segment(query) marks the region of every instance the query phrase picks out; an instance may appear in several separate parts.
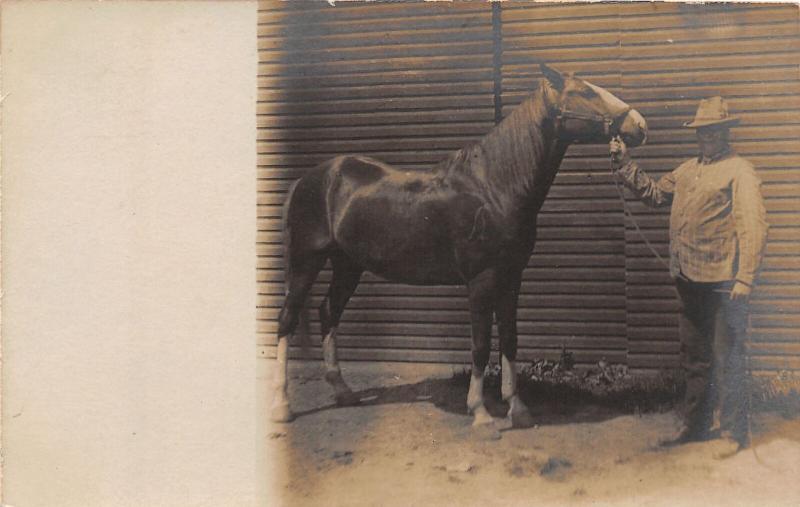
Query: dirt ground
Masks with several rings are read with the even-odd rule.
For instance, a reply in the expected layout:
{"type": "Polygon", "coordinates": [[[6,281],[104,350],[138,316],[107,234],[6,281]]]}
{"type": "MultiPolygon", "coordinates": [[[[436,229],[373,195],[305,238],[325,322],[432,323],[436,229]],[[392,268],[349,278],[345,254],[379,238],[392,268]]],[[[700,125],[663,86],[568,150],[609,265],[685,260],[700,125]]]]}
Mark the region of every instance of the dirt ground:
{"type": "MultiPolygon", "coordinates": [[[[753,423],[754,448],[723,458],[731,449],[721,439],[664,450],[657,445],[660,440],[674,436],[680,427],[673,413],[624,414],[605,407],[560,405],[557,400],[546,400],[531,409],[539,424],[530,429],[511,429],[502,421],[499,441],[474,433],[465,405],[466,387],[452,378],[462,367],[392,363],[343,363],[344,378],[362,398],[361,406],[341,408],[334,406],[332,391],[324,381],[321,362],[296,362],[290,363],[290,397],[297,419],[289,424],[268,423],[269,388],[263,406],[262,443],[267,455],[265,483],[273,505],[300,506],[406,506],[625,505],[649,506],[698,505],[800,506],[800,420],[787,420],[771,413],[757,413],[753,423]]],[[[262,360],[258,381],[261,387],[270,387],[273,361],[262,360]]],[[[503,407],[498,403],[488,406],[493,415],[501,416],[503,407]]]]}

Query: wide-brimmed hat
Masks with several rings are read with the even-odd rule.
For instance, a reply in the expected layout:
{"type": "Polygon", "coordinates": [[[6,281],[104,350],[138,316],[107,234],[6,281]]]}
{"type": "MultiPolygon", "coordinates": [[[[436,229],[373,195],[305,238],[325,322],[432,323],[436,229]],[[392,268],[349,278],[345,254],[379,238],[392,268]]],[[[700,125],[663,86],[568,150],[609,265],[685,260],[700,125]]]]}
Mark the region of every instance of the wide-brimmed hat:
{"type": "Polygon", "coordinates": [[[691,128],[697,128],[715,125],[720,126],[732,126],[738,124],[740,120],[738,117],[729,116],[727,103],[720,95],[706,99],[702,99],[699,104],[695,117],[693,121],[684,123],[684,127],[691,128]]]}

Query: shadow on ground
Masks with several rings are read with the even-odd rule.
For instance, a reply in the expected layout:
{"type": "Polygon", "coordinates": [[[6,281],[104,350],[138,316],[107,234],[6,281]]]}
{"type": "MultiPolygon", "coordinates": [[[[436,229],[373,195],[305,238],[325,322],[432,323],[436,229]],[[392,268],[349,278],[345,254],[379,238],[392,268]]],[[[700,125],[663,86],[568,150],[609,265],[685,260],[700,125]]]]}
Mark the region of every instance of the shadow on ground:
{"type": "MultiPolygon", "coordinates": [[[[634,386],[613,390],[603,390],[599,392],[566,384],[532,380],[522,377],[519,384],[519,395],[529,407],[537,425],[551,425],[569,423],[600,422],[625,414],[668,411],[674,406],[675,391],[654,391],[651,386],[634,386]]],[[[416,383],[364,389],[355,391],[361,406],[370,406],[422,402],[431,403],[445,412],[467,416],[466,398],[469,384],[469,371],[447,378],[427,379],[416,383]]],[[[492,417],[503,418],[508,410],[508,404],[501,399],[498,377],[487,376],[485,388],[485,403],[492,417]]],[[[297,418],[337,408],[334,403],[295,413],[297,418]]]]}

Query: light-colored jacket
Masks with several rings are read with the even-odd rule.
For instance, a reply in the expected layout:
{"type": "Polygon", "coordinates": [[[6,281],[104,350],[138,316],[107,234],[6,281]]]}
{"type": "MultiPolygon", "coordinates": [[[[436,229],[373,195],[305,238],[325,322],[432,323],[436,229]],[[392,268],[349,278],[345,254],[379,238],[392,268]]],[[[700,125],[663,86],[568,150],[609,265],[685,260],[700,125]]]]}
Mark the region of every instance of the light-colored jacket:
{"type": "Polygon", "coordinates": [[[690,280],[698,282],[714,282],[736,280],[752,286],[764,255],[768,228],[763,200],[760,189],[761,183],[752,164],[729,149],[710,160],[704,161],[697,158],[688,160],[656,182],[640,169],[636,162],[629,160],[618,172],[626,185],[638,198],[651,207],[671,205],[670,226],[670,273],[675,278],[681,273],[690,280]]]}

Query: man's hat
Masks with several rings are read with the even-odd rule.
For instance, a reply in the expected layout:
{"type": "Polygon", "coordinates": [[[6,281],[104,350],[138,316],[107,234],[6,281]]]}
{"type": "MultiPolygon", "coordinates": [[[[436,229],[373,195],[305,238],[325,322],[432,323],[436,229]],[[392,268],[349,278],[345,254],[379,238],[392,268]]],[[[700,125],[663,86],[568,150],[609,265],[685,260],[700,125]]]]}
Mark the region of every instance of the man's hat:
{"type": "Polygon", "coordinates": [[[684,127],[691,128],[697,128],[711,126],[715,125],[720,126],[732,126],[738,124],[740,119],[736,117],[729,116],[727,104],[723,98],[719,96],[701,100],[693,121],[684,123],[684,127]]]}

